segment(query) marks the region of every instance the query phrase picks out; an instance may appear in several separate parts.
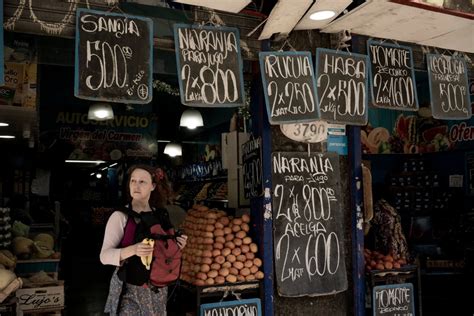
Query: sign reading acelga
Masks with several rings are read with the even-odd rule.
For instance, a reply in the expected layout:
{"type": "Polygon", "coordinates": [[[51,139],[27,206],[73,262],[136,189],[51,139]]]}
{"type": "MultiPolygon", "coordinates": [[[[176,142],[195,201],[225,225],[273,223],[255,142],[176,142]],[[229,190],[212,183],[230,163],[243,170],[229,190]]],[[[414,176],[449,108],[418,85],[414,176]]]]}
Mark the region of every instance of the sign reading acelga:
{"type": "Polygon", "coordinates": [[[186,105],[197,107],[234,107],[244,105],[245,101],[243,78],[243,65],[241,57],[239,32],[238,28],[200,26],[196,25],[174,24],[174,32],[178,79],[180,90],[181,102],[186,105]]]}
{"type": "Polygon", "coordinates": [[[339,156],[334,153],[321,154],[300,152],[274,152],[271,157],[272,173],[272,192],[275,269],[275,275],[278,293],[282,296],[291,297],[329,295],[346,290],[348,286],[345,263],[344,242],[344,215],[341,206],[342,194],[340,188],[340,179],[339,156]]]}
{"type": "Polygon", "coordinates": [[[143,104],[151,102],[152,96],[153,29],[151,19],[142,17],[84,9],[78,9],[76,19],[75,85],[75,97],[92,100],[143,104]]]}

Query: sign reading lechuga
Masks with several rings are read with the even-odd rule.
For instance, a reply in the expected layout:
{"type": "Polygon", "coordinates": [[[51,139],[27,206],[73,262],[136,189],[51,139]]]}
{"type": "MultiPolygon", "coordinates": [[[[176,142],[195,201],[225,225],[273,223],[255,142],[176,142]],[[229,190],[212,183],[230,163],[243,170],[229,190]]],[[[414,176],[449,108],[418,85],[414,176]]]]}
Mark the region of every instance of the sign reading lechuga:
{"type": "Polygon", "coordinates": [[[243,79],[243,66],[241,57],[239,32],[237,28],[200,26],[181,24],[174,24],[174,31],[178,79],[180,90],[181,102],[186,105],[198,107],[234,107],[244,105],[245,101],[243,79]]]}
{"type": "Polygon", "coordinates": [[[322,154],[310,154],[303,152],[273,152],[272,157],[272,195],[274,236],[275,276],[279,295],[289,297],[327,295],[346,290],[348,286],[344,255],[344,247],[343,212],[340,206],[341,202],[339,158],[337,154],[332,153],[322,154]]]}
{"type": "Polygon", "coordinates": [[[152,96],[153,27],[151,19],[135,16],[83,9],[77,10],[76,29],[75,78],[75,96],[83,99],[142,104],[151,102],[152,96]]]}
{"type": "Polygon", "coordinates": [[[319,110],[317,106],[316,85],[311,54],[310,52],[262,52],[259,54],[263,88],[267,109],[268,116],[270,124],[276,124],[313,121],[319,117],[319,110]]]}
{"type": "Polygon", "coordinates": [[[332,123],[352,125],[366,125],[368,118],[368,56],[364,55],[333,50],[318,48],[316,51],[316,67],[317,89],[318,100],[322,119],[332,123]]]}
{"type": "Polygon", "coordinates": [[[369,40],[367,43],[368,53],[370,60],[370,87],[372,100],[371,104],[376,107],[396,110],[413,111],[417,111],[419,107],[416,88],[412,52],[411,47],[385,43],[369,40]]]}
{"type": "Polygon", "coordinates": [[[469,99],[467,68],[465,60],[461,58],[443,55],[433,54],[426,54],[427,62],[432,114],[435,119],[456,120],[462,120],[471,118],[472,112],[471,106],[469,99]]]}

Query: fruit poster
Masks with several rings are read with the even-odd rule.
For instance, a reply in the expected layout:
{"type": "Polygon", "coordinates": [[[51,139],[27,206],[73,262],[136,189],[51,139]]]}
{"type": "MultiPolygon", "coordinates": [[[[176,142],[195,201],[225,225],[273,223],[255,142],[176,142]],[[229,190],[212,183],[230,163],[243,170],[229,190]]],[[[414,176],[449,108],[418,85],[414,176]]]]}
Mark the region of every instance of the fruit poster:
{"type": "Polygon", "coordinates": [[[361,140],[364,154],[386,154],[397,153],[410,154],[427,153],[469,148],[474,142],[474,119],[459,121],[438,120],[433,118],[429,108],[423,107],[416,113],[410,112],[393,111],[382,109],[369,109],[369,123],[361,129],[361,140]]]}

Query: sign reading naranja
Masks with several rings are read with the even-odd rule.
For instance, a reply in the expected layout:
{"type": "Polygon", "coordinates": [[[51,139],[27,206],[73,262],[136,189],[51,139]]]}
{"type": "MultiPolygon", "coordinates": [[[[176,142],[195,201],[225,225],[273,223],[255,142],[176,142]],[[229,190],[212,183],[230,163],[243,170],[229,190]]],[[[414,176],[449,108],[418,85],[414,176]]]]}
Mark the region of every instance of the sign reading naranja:
{"type": "Polygon", "coordinates": [[[290,297],[328,295],[346,290],[348,286],[345,264],[344,247],[343,213],[340,207],[342,197],[339,182],[340,177],[339,156],[333,153],[320,154],[300,152],[273,152],[272,157],[272,174],[274,242],[275,272],[278,293],[282,296],[290,297]]]}
{"type": "Polygon", "coordinates": [[[196,25],[174,24],[174,31],[178,79],[180,90],[181,102],[186,105],[198,107],[234,107],[244,105],[245,101],[243,78],[243,65],[241,57],[239,32],[238,28],[200,26],[196,25]]]}

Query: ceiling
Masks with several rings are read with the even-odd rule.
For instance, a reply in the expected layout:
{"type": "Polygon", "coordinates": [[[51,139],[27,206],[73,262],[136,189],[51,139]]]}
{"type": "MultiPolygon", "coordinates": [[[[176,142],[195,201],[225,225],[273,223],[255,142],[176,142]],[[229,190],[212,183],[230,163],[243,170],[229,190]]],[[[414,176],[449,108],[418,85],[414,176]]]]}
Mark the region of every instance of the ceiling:
{"type": "Polygon", "coordinates": [[[408,5],[386,0],[370,0],[337,19],[322,29],[322,32],[335,33],[348,30],[352,33],[374,37],[395,40],[465,52],[474,53],[474,14],[466,14],[462,16],[443,13],[427,5],[423,7],[408,5]]]}

